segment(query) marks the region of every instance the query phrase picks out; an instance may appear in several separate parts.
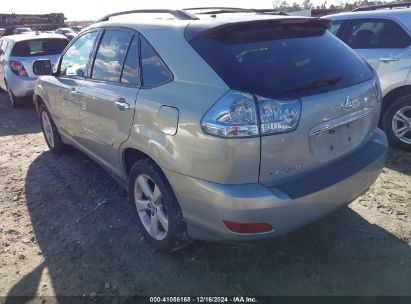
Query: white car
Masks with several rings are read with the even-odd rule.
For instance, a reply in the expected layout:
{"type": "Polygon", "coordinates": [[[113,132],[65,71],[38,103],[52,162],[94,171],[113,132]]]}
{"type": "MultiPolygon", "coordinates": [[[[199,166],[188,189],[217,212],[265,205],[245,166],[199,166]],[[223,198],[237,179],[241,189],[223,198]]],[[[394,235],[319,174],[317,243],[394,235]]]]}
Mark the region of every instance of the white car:
{"type": "Polygon", "coordinates": [[[359,8],[357,11],[327,16],[323,17],[332,21],[330,31],[352,48],[374,68],[379,77],[382,89],[383,101],[380,125],[386,133],[391,144],[411,152],[411,11],[410,4],[390,4],[359,8]]]}
{"type": "Polygon", "coordinates": [[[69,42],[67,38],[61,35],[55,34],[27,34],[23,35],[13,35],[0,38],[0,88],[8,92],[11,104],[14,108],[20,104],[21,98],[32,95],[34,90],[34,85],[37,78],[32,69],[32,64],[35,60],[42,59],[49,59],[54,64],[57,60],[59,56],[69,42]]]}

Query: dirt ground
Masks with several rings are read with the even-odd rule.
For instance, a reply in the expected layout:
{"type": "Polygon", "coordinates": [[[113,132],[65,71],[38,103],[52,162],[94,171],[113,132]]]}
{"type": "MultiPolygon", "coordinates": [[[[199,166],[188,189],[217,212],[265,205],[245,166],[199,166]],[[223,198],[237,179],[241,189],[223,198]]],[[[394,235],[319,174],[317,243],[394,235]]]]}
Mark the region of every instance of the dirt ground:
{"type": "Polygon", "coordinates": [[[120,189],[110,176],[82,153],[75,151],[62,155],[53,155],[47,149],[34,108],[30,105],[17,109],[11,109],[6,95],[0,92],[0,298],[15,295],[31,296],[100,295],[327,295],[411,295],[411,153],[392,149],[382,175],[368,192],[350,205],[315,223],[280,238],[257,243],[232,245],[211,243],[197,243],[179,252],[169,255],[157,252],[142,241],[124,191],[120,189]]]}

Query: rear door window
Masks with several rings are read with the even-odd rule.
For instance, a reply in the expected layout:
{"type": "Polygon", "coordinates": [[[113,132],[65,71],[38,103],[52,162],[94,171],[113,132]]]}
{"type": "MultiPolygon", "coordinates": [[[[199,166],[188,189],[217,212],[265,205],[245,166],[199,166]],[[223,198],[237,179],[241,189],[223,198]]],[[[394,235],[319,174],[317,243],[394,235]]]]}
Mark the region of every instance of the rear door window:
{"type": "Polygon", "coordinates": [[[137,36],[134,36],[131,44],[125,61],[121,78],[121,83],[132,85],[139,86],[141,85],[140,76],[139,52],[139,40],[137,36]]]}
{"type": "Polygon", "coordinates": [[[53,55],[59,55],[64,49],[68,45],[68,40],[64,39],[36,39],[32,40],[16,42],[11,52],[11,56],[22,57],[44,56],[53,55]]]}
{"type": "Polygon", "coordinates": [[[155,87],[166,83],[172,80],[173,78],[172,74],[158,54],[146,40],[143,37],[141,40],[141,59],[142,73],[143,83],[144,87],[155,87]]]}
{"type": "Polygon", "coordinates": [[[121,74],[123,66],[133,35],[129,32],[113,30],[106,30],[99,46],[94,63],[91,79],[113,82],[120,82],[121,74]]]}
{"type": "Polygon", "coordinates": [[[270,21],[254,23],[246,22],[242,25],[231,25],[225,28],[212,30],[191,40],[191,44],[205,60],[221,77],[232,89],[272,98],[293,98],[297,96],[317,94],[354,85],[373,78],[373,72],[355,53],[342,42],[323,27],[321,28],[317,25],[304,24],[298,25],[287,24],[283,25],[270,21]]]}
{"type": "Polygon", "coordinates": [[[410,46],[410,37],[397,23],[391,20],[383,19],[357,19],[355,20],[351,20],[347,27],[345,36],[343,40],[351,47],[354,49],[376,49],[399,48],[404,48],[410,46]]]}

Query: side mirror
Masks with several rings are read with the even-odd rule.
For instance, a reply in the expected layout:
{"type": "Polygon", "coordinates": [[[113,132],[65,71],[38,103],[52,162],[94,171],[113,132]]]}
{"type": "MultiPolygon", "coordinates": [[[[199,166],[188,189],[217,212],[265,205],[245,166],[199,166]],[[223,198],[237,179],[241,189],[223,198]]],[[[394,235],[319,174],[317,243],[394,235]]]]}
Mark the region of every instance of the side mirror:
{"type": "Polygon", "coordinates": [[[52,65],[50,60],[46,59],[41,59],[34,61],[32,65],[33,73],[38,76],[47,75],[52,75],[52,65]]]}

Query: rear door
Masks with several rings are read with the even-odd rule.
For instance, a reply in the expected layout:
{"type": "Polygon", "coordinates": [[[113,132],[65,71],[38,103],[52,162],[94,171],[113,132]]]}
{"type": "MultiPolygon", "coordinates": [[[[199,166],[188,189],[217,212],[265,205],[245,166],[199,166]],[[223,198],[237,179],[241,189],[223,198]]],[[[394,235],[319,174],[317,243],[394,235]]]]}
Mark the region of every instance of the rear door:
{"type": "Polygon", "coordinates": [[[398,24],[394,20],[379,18],[363,18],[359,19],[351,19],[346,26],[345,33],[342,40],[352,48],[374,68],[379,76],[383,92],[387,90],[389,86],[397,81],[405,81],[411,65],[411,39],[408,33],[398,24]]]}
{"type": "Polygon", "coordinates": [[[128,139],[133,120],[136,100],[140,87],[139,42],[139,33],[117,28],[106,28],[103,34],[95,56],[90,76],[83,84],[79,91],[81,98],[81,121],[82,135],[79,139],[80,144],[115,173],[122,177],[121,167],[118,154],[120,145],[128,139]]]}

